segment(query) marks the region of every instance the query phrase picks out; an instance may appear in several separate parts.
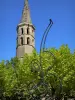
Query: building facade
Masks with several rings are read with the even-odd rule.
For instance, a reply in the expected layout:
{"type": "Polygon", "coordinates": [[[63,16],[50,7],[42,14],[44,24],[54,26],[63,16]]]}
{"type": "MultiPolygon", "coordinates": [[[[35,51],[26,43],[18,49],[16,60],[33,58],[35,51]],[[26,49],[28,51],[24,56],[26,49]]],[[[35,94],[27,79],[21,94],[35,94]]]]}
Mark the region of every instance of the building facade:
{"type": "Polygon", "coordinates": [[[16,55],[18,58],[22,58],[23,57],[25,53],[30,54],[31,54],[33,50],[35,47],[35,42],[34,33],[35,29],[33,25],[31,20],[29,7],[28,2],[28,0],[25,0],[24,5],[24,7],[22,13],[22,17],[20,22],[17,26],[17,40],[16,38],[17,44],[16,51],[16,55]]]}

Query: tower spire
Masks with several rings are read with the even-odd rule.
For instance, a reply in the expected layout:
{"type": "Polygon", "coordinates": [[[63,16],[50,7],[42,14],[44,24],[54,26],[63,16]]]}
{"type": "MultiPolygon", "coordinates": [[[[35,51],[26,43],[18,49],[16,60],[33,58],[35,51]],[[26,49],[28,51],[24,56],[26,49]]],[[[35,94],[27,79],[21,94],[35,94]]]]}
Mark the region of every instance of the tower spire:
{"type": "Polygon", "coordinates": [[[28,0],[25,0],[24,3],[24,8],[23,9],[21,22],[22,24],[24,22],[28,24],[32,24],[31,21],[30,12],[28,2],[28,0]]]}

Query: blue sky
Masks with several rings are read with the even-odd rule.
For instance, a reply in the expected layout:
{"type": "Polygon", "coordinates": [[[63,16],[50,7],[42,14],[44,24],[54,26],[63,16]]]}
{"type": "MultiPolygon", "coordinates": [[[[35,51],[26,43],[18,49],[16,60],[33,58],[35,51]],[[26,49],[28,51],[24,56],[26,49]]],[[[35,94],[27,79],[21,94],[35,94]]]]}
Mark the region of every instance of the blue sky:
{"type": "MultiPolygon", "coordinates": [[[[49,33],[46,44],[46,47],[54,47],[58,48],[63,44],[68,44],[68,45],[72,52],[75,48],[75,0],[29,0],[30,11],[31,13],[32,22],[34,25],[36,29],[35,34],[35,38],[36,38],[35,42],[37,51],[39,52],[41,39],[45,29],[47,27],[50,18],[52,19],[54,23],[49,33]]],[[[9,60],[16,55],[16,29],[17,25],[20,21],[22,15],[22,11],[24,4],[24,0],[0,0],[0,61],[3,60],[9,60]]]]}

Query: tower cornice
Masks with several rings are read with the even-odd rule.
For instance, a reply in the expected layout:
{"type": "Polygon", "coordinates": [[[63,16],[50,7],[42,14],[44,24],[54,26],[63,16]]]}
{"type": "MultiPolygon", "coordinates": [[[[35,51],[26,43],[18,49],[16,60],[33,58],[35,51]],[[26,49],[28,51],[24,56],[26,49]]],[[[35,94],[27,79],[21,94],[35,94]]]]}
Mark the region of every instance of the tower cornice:
{"type": "Polygon", "coordinates": [[[31,26],[35,31],[35,26],[34,28],[33,24],[29,24],[25,22],[21,23],[20,22],[17,26],[17,30],[19,26],[31,26]]]}

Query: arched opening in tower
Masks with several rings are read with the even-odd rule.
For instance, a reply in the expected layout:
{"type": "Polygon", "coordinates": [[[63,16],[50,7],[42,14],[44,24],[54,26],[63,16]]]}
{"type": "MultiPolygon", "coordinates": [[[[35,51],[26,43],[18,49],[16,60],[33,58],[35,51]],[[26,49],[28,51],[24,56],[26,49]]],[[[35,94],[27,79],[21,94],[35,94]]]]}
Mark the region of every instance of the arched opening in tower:
{"type": "Polygon", "coordinates": [[[21,28],[21,32],[23,35],[23,28],[21,28]]]}
{"type": "Polygon", "coordinates": [[[21,37],[21,45],[23,45],[23,37],[21,37]]]}
{"type": "Polygon", "coordinates": [[[27,29],[27,34],[29,34],[29,26],[27,29]]]}
{"type": "Polygon", "coordinates": [[[28,46],[30,43],[30,39],[31,38],[27,37],[27,42],[28,46]]]}

